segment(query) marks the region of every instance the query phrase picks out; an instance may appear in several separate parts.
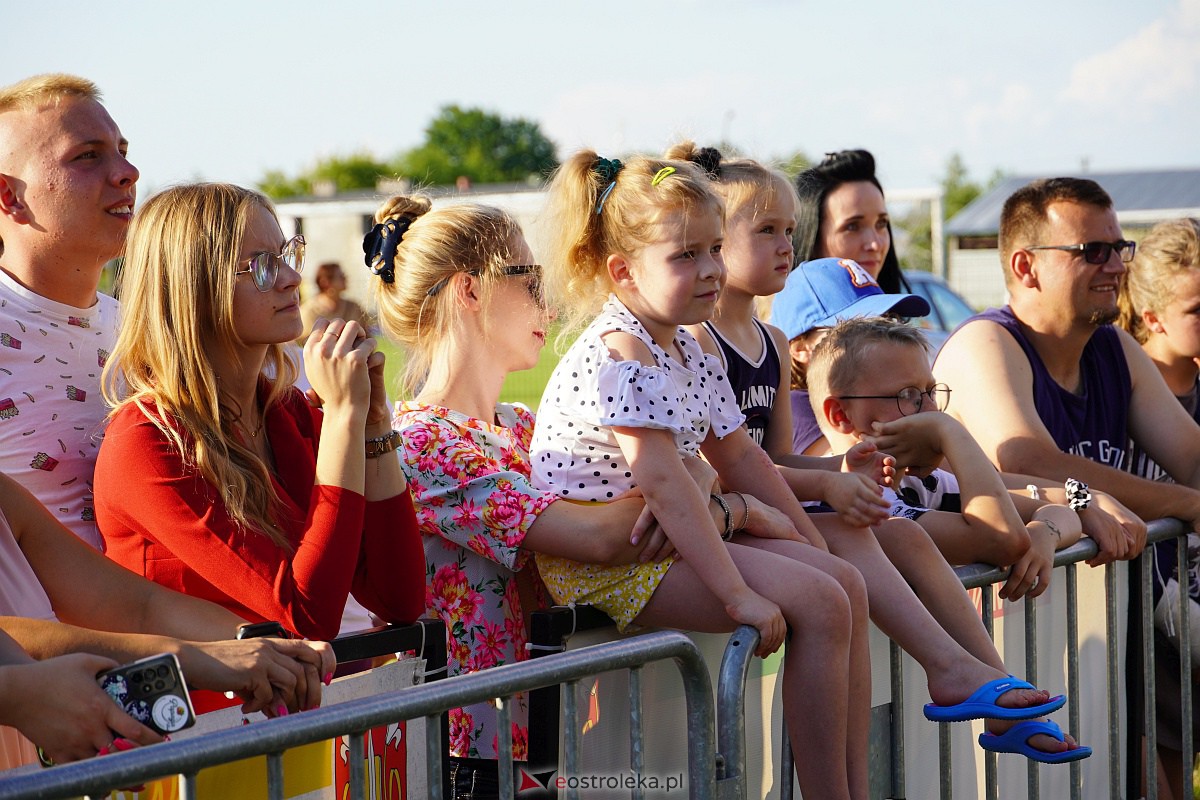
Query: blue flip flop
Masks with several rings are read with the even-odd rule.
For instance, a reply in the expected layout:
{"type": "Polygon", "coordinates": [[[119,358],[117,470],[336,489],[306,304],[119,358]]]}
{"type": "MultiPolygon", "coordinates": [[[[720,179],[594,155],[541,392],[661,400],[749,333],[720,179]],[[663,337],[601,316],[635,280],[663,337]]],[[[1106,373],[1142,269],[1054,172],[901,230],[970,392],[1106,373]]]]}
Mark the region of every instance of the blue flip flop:
{"type": "Polygon", "coordinates": [[[1092,756],[1092,748],[1085,746],[1057,753],[1049,753],[1035,749],[1028,744],[1028,739],[1037,734],[1046,734],[1060,741],[1065,741],[1064,735],[1061,729],[1056,723],[1048,721],[1024,721],[1015,725],[1003,734],[998,735],[985,732],[978,737],[979,745],[985,750],[998,753],[1014,753],[1042,763],[1057,764],[1080,760],[1092,756]]]}
{"type": "Polygon", "coordinates": [[[1015,689],[1036,689],[1031,683],[1010,677],[991,680],[984,684],[963,702],[953,705],[939,705],[931,703],[924,706],[924,714],[927,719],[937,722],[957,722],[979,719],[1024,720],[1044,716],[1061,708],[1067,700],[1063,694],[1051,697],[1049,701],[1040,705],[1018,708],[1010,708],[999,706],[996,701],[1005,692],[1015,689]]]}

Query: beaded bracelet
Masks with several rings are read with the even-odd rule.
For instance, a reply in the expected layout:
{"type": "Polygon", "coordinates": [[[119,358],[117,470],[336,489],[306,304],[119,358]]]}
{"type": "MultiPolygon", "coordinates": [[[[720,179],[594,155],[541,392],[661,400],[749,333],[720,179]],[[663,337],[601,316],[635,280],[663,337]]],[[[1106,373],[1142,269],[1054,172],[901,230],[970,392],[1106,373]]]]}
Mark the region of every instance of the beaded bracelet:
{"type": "Polygon", "coordinates": [[[366,448],[365,455],[367,459],[377,458],[387,453],[393,452],[399,447],[402,442],[402,436],[398,431],[392,430],[388,434],[366,440],[366,448]]]}

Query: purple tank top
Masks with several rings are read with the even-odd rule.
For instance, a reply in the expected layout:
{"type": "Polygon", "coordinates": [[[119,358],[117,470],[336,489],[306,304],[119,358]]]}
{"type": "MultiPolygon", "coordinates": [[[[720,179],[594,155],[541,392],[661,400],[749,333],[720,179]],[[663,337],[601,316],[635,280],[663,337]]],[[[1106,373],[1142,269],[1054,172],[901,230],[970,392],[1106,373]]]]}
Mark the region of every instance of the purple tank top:
{"type": "Polygon", "coordinates": [[[1118,335],[1111,325],[1100,326],[1087,343],[1080,364],[1083,391],[1079,396],[1063,388],[1052,378],[1032,345],[1025,337],[1010,307],[988,309],[972,318],[989,320],[1002,326],[1013,336],[1028,358],[1033,374],[1033,400],[1039,417],[1060,449],[1123,470],[1127,468],[1128,417],[1132,394],[1131,377],[1118,335]]]}
{"type": "Polygon", "coordinates": [[[756,444],[762,445],[770,422],[775,399],[781,378],[781,360],[769,332],[760,321],[754,318],[753,322],[760,335],[762,353],[756,364],[725,339],[711,322],[701,323],[721,351],[731,388],[742,412],[746,417],[745,427],[756,444]]]}
{"type": "Polygon", "coordinates": [[[803,453],[806,449],[823,436],[814,412],[810,404],[809,393],[805,391],[793,389],[790,393],[790,398],[793,421],[793,433],[792,448],[794,453],[803,453]]]}

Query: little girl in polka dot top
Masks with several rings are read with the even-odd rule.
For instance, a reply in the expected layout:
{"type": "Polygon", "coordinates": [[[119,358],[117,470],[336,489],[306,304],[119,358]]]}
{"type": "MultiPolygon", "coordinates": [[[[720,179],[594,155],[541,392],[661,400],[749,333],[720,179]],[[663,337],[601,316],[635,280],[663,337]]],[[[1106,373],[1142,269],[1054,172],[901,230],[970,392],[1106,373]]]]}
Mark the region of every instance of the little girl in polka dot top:
{"type": "Polygon", "coordinates": [[[865,724],[870,694],[865,590],[858,571],[826,552],[824,542],[769,459],[742,428],[743,419],[720,366],[682,327],[710,318],[726,272],[722,261],[723,205],[701,172],[689,163],[637,157],[624,164],[583,151],[564,164],[551,182],[548,205],[552,236],[545,274],[549,293],[566,307],[567,329],[591,320],[559,363],[543,395],[531,448],[534,484],[570,502],[606,502],[636,489],[678,553],[675,559],[618,566],[589,564],[538,554],[538,569],[557,602],[589,603],[608,613],[622,629],[638,624],[717,632],[750,623],[760,632],[760,656],[778,649],[789,626],[797,639],[785,655],[785,709],[804,795],[843,798],[862,795],[866,786],[865,724]],[[733,501],[713,495],[712,471],[695,467],[702,452],[733,501]]]}

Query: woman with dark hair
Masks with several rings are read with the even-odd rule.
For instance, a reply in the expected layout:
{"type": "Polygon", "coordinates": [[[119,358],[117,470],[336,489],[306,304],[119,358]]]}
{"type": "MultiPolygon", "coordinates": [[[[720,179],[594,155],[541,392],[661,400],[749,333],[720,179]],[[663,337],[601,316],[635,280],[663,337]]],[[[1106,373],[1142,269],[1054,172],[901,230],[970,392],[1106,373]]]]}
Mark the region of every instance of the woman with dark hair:
{"type": "Polygon", "coordinates": [[[896,254],[892,246],[892,230],[881,185],[875,175],[875,160],[869,151],[858,149],[828,153],[820,163],[800,173],[795,180],[799,201],[794,239],[797,263],[825,257],[851,258],[871,273],[885,293],[893,294],[911,291],[902,275],[896,254]]]}

